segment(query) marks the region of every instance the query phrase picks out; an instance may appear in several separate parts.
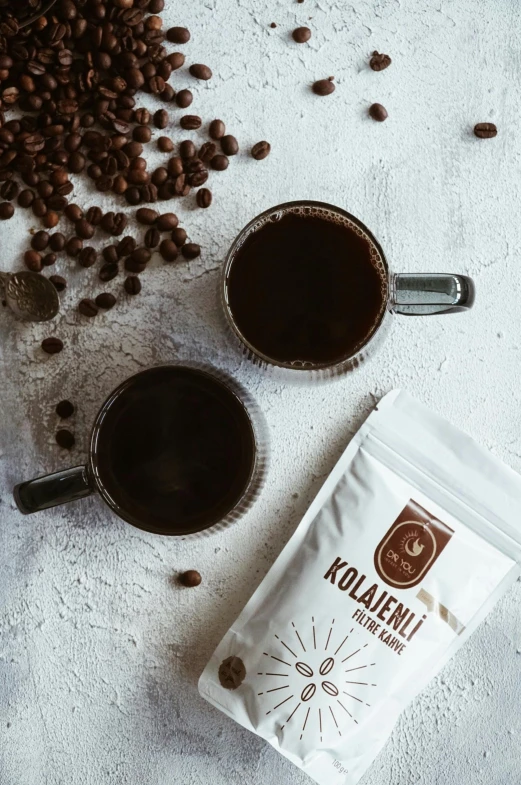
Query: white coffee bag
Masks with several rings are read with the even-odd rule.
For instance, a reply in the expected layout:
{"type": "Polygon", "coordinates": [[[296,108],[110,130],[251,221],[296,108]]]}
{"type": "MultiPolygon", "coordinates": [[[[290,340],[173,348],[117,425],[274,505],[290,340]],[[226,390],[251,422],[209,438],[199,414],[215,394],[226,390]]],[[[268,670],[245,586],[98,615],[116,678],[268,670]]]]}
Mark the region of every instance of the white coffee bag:
{"type": "Polygon", "coordinates": [[[221,642],[200,679],[199,690],[205,698],[247,728],[261,736],[321,785],[356,785],[387,740],[401,711],[458,649],[520,573],[521,551],[521,477],[477,445],[473,440],[403,392],[395,391],[383,398],[346,449],[273,567],[221,642]]]}

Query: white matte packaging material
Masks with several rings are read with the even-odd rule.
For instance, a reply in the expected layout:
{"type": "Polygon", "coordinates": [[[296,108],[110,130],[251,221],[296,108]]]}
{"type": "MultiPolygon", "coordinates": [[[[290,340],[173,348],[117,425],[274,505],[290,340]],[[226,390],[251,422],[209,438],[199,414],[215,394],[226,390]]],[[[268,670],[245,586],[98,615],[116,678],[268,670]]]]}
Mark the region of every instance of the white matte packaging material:
{"type": "Polygon", "coordinates": [[[261,736],[320,785],[356,785],[387,741],[402,710],[442,668],[521,573],[521,477],[456,428],[402,391],[395,390],[384,397],[356,434],[317,495],[288,544],[215,651],[198,684],[202,696],[245,727],[261,736]]]}

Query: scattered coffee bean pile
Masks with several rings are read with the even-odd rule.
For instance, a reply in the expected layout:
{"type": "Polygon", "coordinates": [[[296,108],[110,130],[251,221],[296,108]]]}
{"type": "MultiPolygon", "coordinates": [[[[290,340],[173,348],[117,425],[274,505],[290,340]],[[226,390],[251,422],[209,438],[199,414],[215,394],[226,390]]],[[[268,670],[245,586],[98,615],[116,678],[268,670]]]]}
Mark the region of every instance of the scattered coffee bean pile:
{"type": "MultiPolygon", "coordinates": [[[[16,16],[12,13],[13,3],[0,0],[0,220],[9,220],[14,213],[14,201],[40,219],[44,229],[35,233],[23,260],[33,272],[53,265],[63,252],[82,268],[93,267],[101,254],[89,243],[97,232],[120,239],[128,225],[127,215],[120,211],[103,213],[99,207],[84,208],[68,201],[75,188],[70,175],[87,175],[100,193],[112,193],[133,207],[185,197],[198,188],[195,202],[204,210],[212,205],[212,193],[206,185],[211,171],[222,172],[228,168],[230,157],[240,152],[237,138],[227,133],[223,120],[215,119],[209,125],[210,138],[198,151],[193,141],[186,139],[177,146],[167,135],[160,138],[156,146],[169,158],[152,172],[148,172],[145,148],[152,140],[152,128],[165,129],[172,120],[164,107],[153,113],[137,104],[139,92],[151,94],[166,105],[186,110],[193,102],[192,91],[185,87],[177,92],[169,83],[170,76],[186,64],[182,52],[168,52],[164,42],[185,45],[191,40],[190,32],[182,26],[164,30],[160,15],[166,0],[58,0],[49,12],[25,28],[18,23],[43,8],[39,0],[16,0],[16,16]],[[67,230],[50,233],[65,218],[70,224],[67,230]],[[17,110],[17,119],[6,119],[5,110],[17,110]]],[[[148,227],[141,246],[130,235],[113,242],[102,250],[99,277],[102,282],[112,281],[123,267],[131,275],[123,282],[126,294],[133,296],[141,292],[141,281],[134,277],[144,271],[156,248],[167,263],[181,256],[191,261],[200,255],[200,245],[190,242],[173,211],[163,214],[150,208],[140,208],[136,219],[148,227]]],[[[117,299],[107,292],[94,298],[84,297],[77,307],[81,315],[90,318],[114,306],[117,299]]],[[[192,63],[187,78],[203,82],[212,78],[212,70],[203,63],[192,63]]],[[[183,114],[178,121],[180,128],[190,131],[201,128],[204,120],[197,114],[183,114]]],[[[60,352],[64,343],[53,336],[41,344],[49,354],[60,352]]],[[[251,152],[258,161],[270,152],[270,144],[260,141],[251,152]]],[[[56,274],[50,277],[58,292],[66,289],[66,279],[56,274]]]]}

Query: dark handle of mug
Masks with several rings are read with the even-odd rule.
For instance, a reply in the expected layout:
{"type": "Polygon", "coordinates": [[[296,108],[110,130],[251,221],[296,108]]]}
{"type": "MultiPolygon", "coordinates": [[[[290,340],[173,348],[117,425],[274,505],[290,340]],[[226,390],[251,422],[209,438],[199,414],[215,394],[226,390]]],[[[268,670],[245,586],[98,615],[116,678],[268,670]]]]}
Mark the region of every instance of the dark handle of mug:
{"type": "Polygon", "coordinates": [[[391,297],[391,310],[395,313],[407,315],[428,315],[453,313],[469,310],[473,306],[475,299],[475,288],[473,280],[468,276],[453,274],[426,274],[398,274],[394,276],[391,297]]]}
{"type": "Polygon", "coordinates": [[[29,514],[53,507],[88,496],[94,492],[91,481],[85,466],[78,466],[18,484],[13,491],[14,498],[18,508],[23,514],[29,514]]]}

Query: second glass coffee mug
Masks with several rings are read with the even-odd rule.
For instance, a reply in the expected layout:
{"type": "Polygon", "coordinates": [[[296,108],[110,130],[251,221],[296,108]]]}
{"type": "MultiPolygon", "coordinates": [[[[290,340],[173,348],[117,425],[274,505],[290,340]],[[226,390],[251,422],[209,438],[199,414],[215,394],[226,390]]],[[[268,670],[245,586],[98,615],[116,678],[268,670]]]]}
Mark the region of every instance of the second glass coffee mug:
{"type": "Polygon", "coordinates": [[[418,315],[447,314],[469,310],[474,302],[475,291],[472,279],[465,275],[432,273],[408,274],[393,274],[380,244],[364,224],[348,212],[328,204],[312,201],[298,201],[279,205],[266,211],[249,222],[234,241],[226,257],[221,282],[221,297],[225,316],[235,342],[251,361],[267,370],[279,371],[293,379],[332,378],[355,368],[371,354],[387,335],[393,314],[418,315]]]}

